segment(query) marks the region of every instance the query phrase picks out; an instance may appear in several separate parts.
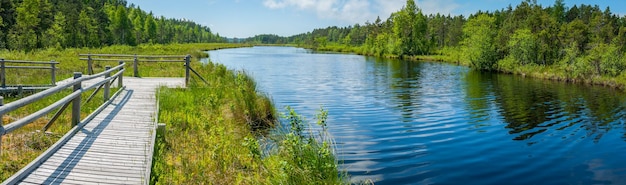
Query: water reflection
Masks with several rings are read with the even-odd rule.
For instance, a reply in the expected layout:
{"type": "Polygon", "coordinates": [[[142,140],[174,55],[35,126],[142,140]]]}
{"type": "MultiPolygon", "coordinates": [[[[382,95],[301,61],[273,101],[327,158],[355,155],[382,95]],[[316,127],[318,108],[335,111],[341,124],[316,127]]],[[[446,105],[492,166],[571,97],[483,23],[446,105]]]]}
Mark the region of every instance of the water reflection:
{"type": "Polygon", "coordinates": [[[339,158],[354,182],[371,180],[378,184],[566,184],[623,183],[620,179],[626,178],[626,158],[619,157],[626,153],[625,93],[611,89],[524,78],[515,76],[472,71],[465,67],[439,63],[402,61],[341,54],[313,53],[298,48],[257,47],[214,51],[209,52],[214,61],[225,64],[231,68],[244,69],[253,75],[261,89],[271,95],[278,108],[289,105],[311,119],[322,104],[329,112],[329,130],[335,139],[339,158]]]}
{"type": "MultiPolygon", "coordinates": [[[[468,106],[472,111],[472,117],[487,118],[493,101],[500,117],[511,135],[515,135],[514,140],[527,140],[550,129],[557,130],[564,130],[570,127],[577,127],[584,128],[587,132],[580,137],[591,137],[596,142],[614,127],[623,125],[625,119],[624,108],[626,102],[622,93],[616,90],[600,87],[567,84],[549,81],[531,80],[519,76],[503,75],[474,71],[469,71],[465,78],[467,95],[466,99],[468,106]],[[571,86],[581,86],[576,89],[571,86]]],[[[573,133],[562,132],[563,137],[567,137],[573,133]]]]}

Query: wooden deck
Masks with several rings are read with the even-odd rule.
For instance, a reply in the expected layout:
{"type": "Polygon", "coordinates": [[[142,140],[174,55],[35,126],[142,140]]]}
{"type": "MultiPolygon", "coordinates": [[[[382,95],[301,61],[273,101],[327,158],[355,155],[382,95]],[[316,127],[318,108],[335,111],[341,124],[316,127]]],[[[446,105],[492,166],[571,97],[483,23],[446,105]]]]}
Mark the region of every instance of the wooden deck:
{"type": "Polygon", "coordinates": [[[126,89],[121,92],[108,107],[88,122],[66,142],[61,144],[60,150],[52,151],[51,155],[38,164],[33,164],[34,170],[24,171],[22,177],[18,179],[20,184],[148,184],[149,180],[155,134],[157,106],[155,93],[158,86],[179,87],[184,87],[184,78],[142,78],[124,77],[124,82],[126,89]]]}

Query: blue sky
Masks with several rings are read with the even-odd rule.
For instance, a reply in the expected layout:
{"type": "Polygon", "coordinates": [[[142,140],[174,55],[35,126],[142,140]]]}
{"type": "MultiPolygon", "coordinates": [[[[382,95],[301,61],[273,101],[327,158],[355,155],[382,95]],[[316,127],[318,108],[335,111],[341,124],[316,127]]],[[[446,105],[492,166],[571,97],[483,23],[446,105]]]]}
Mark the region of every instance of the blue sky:
{"type": "MultiPolygon", "coordinates": [[[[146,11],[151,11],[158,16],[162,15],[169,18],[185,18],[209,27],[222,36],[244,38],[260,34],[275,34],[283,36],[289,36],[310,31],[316,28],[324,28],[330,26],[344,26],[353,25],[357,23],[362,24],[366,21],[374,21],[378,15],[384,20],[393,12],[397,11],[405,4],[406,0],[179,0],[175,1],[169,0],[127,0],[129,4],[133,3],[146,11]]],[[[523,0],[416,0],[417,5],[427,14],[434,13],[457,15],[468,15],[479,10],[487,10],[491,11],[504,8],[510,4],[514,7],[523,0]]],[[[613,12],[622,15],[626,15],[626,1],[620,0],[595,0],[591,1],[577,0],[565,0],[565,4],[570,7],[576,4],[597,4],[603,9],[609,6],[613,12]]],[[[545,6],[551,6],[555,0],[538,0],[539,3],[545,6]]]]}

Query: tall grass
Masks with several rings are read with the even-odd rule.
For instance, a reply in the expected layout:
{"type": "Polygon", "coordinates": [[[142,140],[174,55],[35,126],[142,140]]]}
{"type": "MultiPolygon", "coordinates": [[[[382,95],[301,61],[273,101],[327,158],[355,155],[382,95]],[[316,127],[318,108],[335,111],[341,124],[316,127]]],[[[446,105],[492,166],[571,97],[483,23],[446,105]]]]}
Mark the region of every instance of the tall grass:
{"type": "MultiPolygon", "coordinates": [[[[226,44],[175,44],[161,45],[155,44],[153,45],[127,46],[112,46],[100,48],[43,49],[30,52],[0,50],[0,58],[11,60],[49,61],[54,60],[58,62],[57,80],[70,78],[74,72],[87,72],[87,62],[79,60],[78,53],[138,54],[143,55],[183,55],[190,54],[194,57],[192,67],[201,66],[197,60],[202,57],[207,57],[203,50],[209,50],[233,47],[241,47],[246,45],[226,44]]],[[[28,125],[2,137],[2,142],[0,158],[0,181],[5,180],[38,156],[70,129],[70,114],[69,107],[46,133],[39,131],[52,117],[55,111],[28,125]]],[[[51,84],[48,70],[7,69],[7,84],[51,84]]],[[[175,76],[182,77],[184,73],[183,63],[168,64],[158,63],[139,63],[139,69],[141,76],[175,76]]],[[[3,116],[3,123],[6,124],[25,116],[31,114],[71,93],[71,90],[67,90],[26,106],[3,116]]],[[[101,105],[103,95],[101,91],[90,102],[81,107],[81,114],[83,118],[101,105]]],[[[95,62],[96,72],[104,71],[104,65],[116,66],[118,62],[106,63],[95,62]]],[[[20,99],[17,97],[4,95],[6,103],[20,99]]],[[[132,65],[127,65],[126,77],[132,75],[132,65]]],[[[83,103],[93,90],[83,94],[83,103]]],[[[249,108],[249,114],[256,114],[255,109],[249,108]]]]}
{"type": "MultiPolygon", "coordinates": [[[[277,115],[268,97],[258,92],[254,81],[243,72],[229,71],[224,65],[210,63],[197,69],[211,84],[196,83],[185,89],[173,89],[161,88],[159,94],[160,110],[159,121],[167,124],[167,129],[164,135],[159,135],[155,151],[151,182],[153,184],[202,184],[206,183],[219,184],[341,184],[346,182],[338,169],[329,137],[324,134],[317,135],[304,133],[305,122],[292,110],[288,115],[289,127],[272,134],[267,132],[276,124],[277,115]],[[259,142],[259,138],[266,138],[275,145],[267,149],[266,145],[259,142]]],[[[325,128],[326,113],[322,112],[319,123],[325,128]]]]}

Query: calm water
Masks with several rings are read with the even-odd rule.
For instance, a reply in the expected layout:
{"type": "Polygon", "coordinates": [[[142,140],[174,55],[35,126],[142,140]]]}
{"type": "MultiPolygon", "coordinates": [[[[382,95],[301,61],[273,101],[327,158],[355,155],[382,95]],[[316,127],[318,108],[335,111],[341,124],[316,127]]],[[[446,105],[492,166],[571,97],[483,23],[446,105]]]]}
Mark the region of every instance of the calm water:
{"type": "Polygon", "coordinates": [[[439,63],[402,61],[371,58],[357,55],[313,53],[303,49],[284,47],[256,47],[252,48],[228,49],[209,52],[212,61],[224,64],[233,69],[243,69],[255,77],[261,90],[270,94],[277,107],[291,106],[312,121],[316,112],[322,106],[329,111],[330,131],[337,143],[338,156],[355,183],[369,178],[378,184],[626,184],[626,94],[616,90],[532,79],[516,76],[476,72],[465,67],[439,63]]]}

